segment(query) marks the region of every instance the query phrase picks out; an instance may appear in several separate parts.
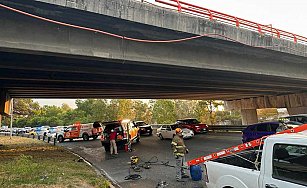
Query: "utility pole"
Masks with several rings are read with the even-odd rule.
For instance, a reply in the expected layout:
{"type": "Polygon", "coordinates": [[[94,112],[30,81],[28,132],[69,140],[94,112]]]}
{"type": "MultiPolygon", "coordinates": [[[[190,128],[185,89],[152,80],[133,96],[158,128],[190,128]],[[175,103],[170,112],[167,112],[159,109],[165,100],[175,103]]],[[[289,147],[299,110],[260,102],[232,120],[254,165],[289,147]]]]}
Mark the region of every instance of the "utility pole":
{"type": "Polygon", "coordinates": [[[12,131],[13,119],[13,98],[11,99],[11,103],[10,108],[11,106],[10,113],[11,117],[10,124],[10,139],[12,139],[12,135],[13,129],[12,131]]]}

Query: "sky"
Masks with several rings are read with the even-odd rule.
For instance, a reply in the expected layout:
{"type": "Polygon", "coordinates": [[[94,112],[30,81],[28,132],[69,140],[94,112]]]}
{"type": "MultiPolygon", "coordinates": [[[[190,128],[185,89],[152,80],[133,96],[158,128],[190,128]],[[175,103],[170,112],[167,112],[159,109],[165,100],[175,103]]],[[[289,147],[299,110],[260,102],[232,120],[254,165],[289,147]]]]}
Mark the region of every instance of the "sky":
{"type": "MultiPolygon", "coordinates": [[[[251,21],[266,25],[272,24],[273,27],[279,29],[283,30],[307,37],[307,0],[240,0],[184,0],[186,2],[224,13],[251,21]]],[[[75,101],[74,99],[34,99],[42,105],[53,105],[60,106],[64,103],[68,104],[71,108],[76,108],[75,101]]],[[[146,1],[154,3],[156,0],[146,0],[146,1]]]]}

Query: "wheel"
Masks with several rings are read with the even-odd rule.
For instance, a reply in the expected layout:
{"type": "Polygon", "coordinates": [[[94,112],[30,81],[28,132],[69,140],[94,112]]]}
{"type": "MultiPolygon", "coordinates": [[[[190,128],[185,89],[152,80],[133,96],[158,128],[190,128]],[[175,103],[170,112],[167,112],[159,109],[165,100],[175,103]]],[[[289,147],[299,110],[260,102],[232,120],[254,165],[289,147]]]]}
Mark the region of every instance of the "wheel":
{"type": "Polygon", "coordinates": [[[163,134],[159,134],[159,138],[162,140],[164,140],[164,139],[162,135],[163,134]]]}
{"type": "Polygon", "coordinates": [[[192,129],[191,129],[194,135],[196,135],[196,131],[192,129]]]}
{"type": "Polygon", "coordinates": [[[58,140],[60,143],[64,142],[64,137],[61,135],[58,136],[58,140]]]}
{"type": "Polygon", "coordinates": [[[140,141],[140,135],[139,133],[136,139],[136,143],[139,143],[140,141]]]}
{"type": "Polygon", "coordinates": [[[105,152],[110,152],[110,145],[104,145],[105,152]]]}
{"type": "Polygon", "coordinates": [[[98,137],[98,135],[94,135],[93,137],[92,135],[93,140],[96,140],[98,137]]]}
{"type": "Polygon", "coordinates": [[[88,141],[89,140],[89,136],[87,134],[83,134],[82,137],[84,141],[88,141]]]}

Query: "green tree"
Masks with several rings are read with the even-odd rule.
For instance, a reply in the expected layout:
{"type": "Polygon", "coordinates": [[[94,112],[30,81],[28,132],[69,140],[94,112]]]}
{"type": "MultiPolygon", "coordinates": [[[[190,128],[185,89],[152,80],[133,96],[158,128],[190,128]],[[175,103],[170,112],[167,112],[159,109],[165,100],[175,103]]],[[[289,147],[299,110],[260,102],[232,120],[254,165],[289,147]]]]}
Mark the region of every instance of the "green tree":
{"type": "Polygon", "coordinates": [[[135,112],[133,107],[134,105],[133,101],[130,99],[121,99],[119,100],[118,101],[118,110],[117,119],[134,119],[135,116],[135,112]]]}
{"type": "Polygon", "coordinates": [[[162,99],[158,99],[160,100],[156,100],[153,106],[153,110],[152,115],[153,113],[153,119],[155,122],[156,123],[171,123],[175,122],[177,117],[176,118],[175,103],[173,100],[162,99]]]}
{"type": "Polygon", "coordinates": [[[193,100],[175,100],[176,116],[177,119],[189,118],[193,118],[196,117],[195,109],[197,105],[197,101],[193,100]]]}
{"type": "Polygon", "coordinates": [[[40,108],[39,104],[38,102],[34,102],[32,99],[14,99],[13,102],[13,109],[15,117],[25,117],[37,114],[40,108]]]}
{"type": "Polygon", "coordinates": [[[223,105],[223,103],[222,101],[212,100],[201,100],[200,102],[199,100],[196,109],[196,113],[199,118],[202,122],[204,122],[208,124],[214,125],[216,122],[216,112],[218,109],[218,107],[223,105]]]}
{"type": "Polygon", "coordinates": [[[133,110],[134,108],[135,115],[134,119],[137,120],[141,120],[149,123],[150,121],[151,123],[151,118],[152,114],[151,110],[148,104],[143,102],[139,100],[135,100],[133,106],[133,110]]]}
{"type": "Polygon", "coordinates": [[[92,121],[108,121],[108,115],[107,111],[109,110],[109,106],[108,105],[107,100],[103,99],[99,99],[95,101],[93,105],[93,110],[92,108],[93,112],[92,121]]]}
{"type": "Polygon", "coordinates": [[[278,113],[277,108],[266,108],[264,109],[257,109],[258,120],[259,119],[261,121],[276,120],[278,119],[278,113]]]}
{"type": "Polygon", "coordinates": [[[119,119],[118,118],[119,104],[119,100],[117,99],[114,99],[110,100],[110,101],[108,105],[108,109],[106,113],[106,117],[111,121],[119,119]]]}

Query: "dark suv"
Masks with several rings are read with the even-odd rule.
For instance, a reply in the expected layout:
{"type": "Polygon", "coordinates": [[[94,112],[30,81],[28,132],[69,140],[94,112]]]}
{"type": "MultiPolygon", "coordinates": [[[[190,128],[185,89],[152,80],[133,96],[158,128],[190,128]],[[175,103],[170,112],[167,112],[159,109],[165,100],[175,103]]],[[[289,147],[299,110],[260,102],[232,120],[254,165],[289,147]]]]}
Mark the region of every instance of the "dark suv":
{"type": "Polygon", "coordinates": [[[102,126],[103,131],[101,135],[101,142],[102,146],[106,149],[104,150],[108,152],[110,151],[110,143],[109,136],[111,132],[112,129],[116,131],[117,134],[116,141],[118,149],[123,149],[125,145],[129,143],[128,140],[130,140],[130,143],[134,142],[138,142],[140,141],[140,137],[139,128],[135,125],[133,121],[127,120],[121,120],[119,121],[104,122],[103,121],[102,126]]]}
{"type": "Polygon", "coordinates": [[[279,126],[279,122],[265,122],[261,123],[258,123],[250,125],[243,130],[242,133],[242,141],[243,143],[247,142],[260,138],[264,136],[275,134],[277,129],[279,126]]]}
{"type": "Polygon", "coordinates": [[[149,125],[143,121],[135,121],[135,124],[138,128],[139,126],[140,132],[140,134],[143,135],[150,135],[148,136],[152,135],[153,130],[151,125],[149,125]]]}
{"type": "Polygon", "coordinates": [[[176,121],[176,124],[183,128],[186,128],[191,130],[195,133],[207,133],[208,131],[208,126],[205,124],[201,124],[197,119],[193,118],[188,118],[186,119],[180,119],[176,121]]]}

